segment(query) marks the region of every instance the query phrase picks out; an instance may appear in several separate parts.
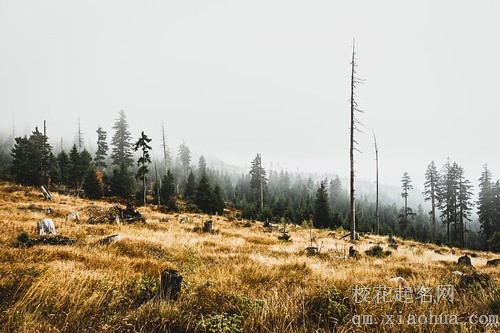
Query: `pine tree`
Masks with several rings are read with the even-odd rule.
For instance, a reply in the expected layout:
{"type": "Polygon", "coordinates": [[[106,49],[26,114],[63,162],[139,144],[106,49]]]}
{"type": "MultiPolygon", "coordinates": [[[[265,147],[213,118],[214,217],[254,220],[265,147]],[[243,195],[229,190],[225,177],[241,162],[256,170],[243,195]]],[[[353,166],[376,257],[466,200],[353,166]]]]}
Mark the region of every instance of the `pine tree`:
{"type": "Polygon", "coordinates": [[[214,186],[212,198],[213,212],[218,213],[216,214],[222,215],[224,212],[225,204],[224,197],[222,191],[222,190],[219,184],[217,184],[214,186]]]}
{"type": "Polygon", "coordinates": [[[213,195],[212,188],[209,181],[207,173],[203,171],[196,187],[194,196],[193,201],[198,208],[205,213],[214,213],[213,206],[214,208],[213,201],[213,195]]]}
{"type": "Polygon", "coordinates": [[[133,165],[133,160],[131,150],[132,145],[130,141],[131,137],[129,130],[128,131],[129,126],[126,117],[125,113],[122,109],[119,113],[119,117],[116,121],[113,127],[115,133],[112,139],[111,145],[113,146],[111,156],[112,160],[112,164],[119,167],[123,165],[128,168],[133,165]]]}
{"type": "Polygon", "coordinates": [[[89,164],[84,176],[83,186],[82,187],[85,193],[85,196],[90,199],[95,200],[101,199],[103,195],[103,188],[102,184],[97,175],[97,171],[93,164],[89,164]]]}
{"type": "Polygon", "coordinates": [[[141,155],[138,160],[137,164],[139,168],[136,175],[136,179],[142,180],[143,192],[143,204],[146,205],[146,176],[149,172],[148,167],[151,162],[151,158],[149,152],[153,148],[147,144],[152,141],[146,136],[142,130],[141,136],[135,144],[133,148],[134,152],[135,151],[141,150],[141,155]]]}
{"type": "Polygon", "coordinates": [[[31,144],[28,138],[25,136],[23,137],[16,137],[14,147],[12,148],[11,155],[13,159],[12,162],[11,171],[14,176],[14,180],[19,184],[24,185],[40,185],[41,182],[37,179],[36,174],[36,166],[31,159],[33,153],[31,144]]]}
{"type": "Polygon", "coordinates": [[[404,233],[408,227],[408,215],[412,213],[411,208],[408,207],[408,201],[409,191],[413,189],[411,178],[407,172],[406,171],[403,175],[402,180],[402,190],[401,195],[404,199],[404,209],[402,213],[401,230],[404,233]]]}
{"type": "Polygon", "coordinates": [[[178,157],[181,163],[184,178],[187,175],[190,168],[191,160],[191,153],[190,149],[184,141],[183,142],[179,147],[178,152],[178,157]]]}
{"type": "Polygon", "coordinates": [[[203,155],[199,158],[198,166],[200,174],[207,171],[207,166],[206,161],[203,155]]]}
{"type": "Polygon", "coordinates": [[[441,218],[446,226],[446,235],[447,243],[451,244],[454,240],[458,241],[457,233],[451,234],[452,228],[454,226],[454,231],[458,231],[459,217],[459,207],[458,196],[460,192],[460,166],[455,162],[452,163],[448,160],[444,166],[440,177],[441,183],[439,186],[439,207],[442,211],[441,218]]]}
{"type": "Polygon", "coordinates": [[[70,182],[71,166],[68,154],[63,150],[61,150],[57,156],[57,163],[59,168],[60,176],[60,184],[67,185],[65,186],[69,186],[73,185],[70,182]]]}
{"type": "Polygon", "coordinates": [[[439,201],[438,195],[439,193],[439,189],[438,187],[440,182],[439,177],[439,173],[435,164],[433,160],[427,168],[425,175],[424,192],[423,190],[424,200],[431,202],[431,209],[430,216],[431,214],[432,234],[432,241],[435,242],[436,238],[436,207],[439,201]]]}
{"type": "Polygon", "coordinates": [[[318,189],[317,188],[316,197],[314,203],[314,208],[313,225],[317,228],[327,228],[331,226],[331,215],[330,208],[328,202],[328,196],[326,188],[326,180],[323,181],[322,180],[318,189]]]}
{"type": "Polygon", "coordinates": [[[268,181],[266,177],[266,172],[262,165],[261,156],[258,152],[257,155],[253,161],[250,172],[251,178],[251,183],[250,181],[252,191],[255,199],[254,202],[258,203],[261,212],[264,208],[264,203],[265,195],[267,191],[267,183],[268,181]]]}
{"type": "Polygon", "coordinates": [[[104,162],[107,155],[107,152],[109,148],[107,142],[106,143],[107,136],[107,132],[102,129],[103,128],[99,126],[96,132],[98,136],[97,141],[97,150],[95,154],[95,160],[97,168],[99,171],[103,171],[103,169],[107,167],[106,163],[104,162]]]}
{"type": "Polygon", "coordinates": [[[130,199],[134,192],[134,181],[132,177],[125,164],[121,164],[118,168],[113,170],[112,176],[110,180],[110,189],[111,195],[121,197],[126,199],[130,199]]]}
{"type": "Polygon", "coordinates": [[[473,195],[472,190],[472,186],[469,180],[464,177],[464,173],[463,168],[459,167],[458,172],[458,177],[459,181],[458,190],[459,190],[457,198],[458,214],[458,238],[460,247],[465,248],[465,221],[471,221],[470,217],[472,208],[472,199],[473,195]]]}
{"type": "Polygon", "coordinates": [[[479,180],[479,190],[477,203],[479,220],[482,232],[486,240],[490,239],[494,233],[496,221],[500,207],[495,202],[495,195],[494,186],[491,173],[487,165],[483,165],[483,171],[479,180]]]}
{"type": "Polygon", "coordinates": [[[162,185],[160,191],[160,195],[161,201],[166,208],[171,211],[177,211],[177,207],[175,199],[175,179],[172,173],[168,170],[162,181],[162,185]]]}
{"type": "Polygon", "coordinates": [[[195,194],[196,184],[196,180],[193,172],[191,171],[188,176],[186,184],[184,191],[184,199],[188,201],[191,201],[193,198],[195,194]]]}

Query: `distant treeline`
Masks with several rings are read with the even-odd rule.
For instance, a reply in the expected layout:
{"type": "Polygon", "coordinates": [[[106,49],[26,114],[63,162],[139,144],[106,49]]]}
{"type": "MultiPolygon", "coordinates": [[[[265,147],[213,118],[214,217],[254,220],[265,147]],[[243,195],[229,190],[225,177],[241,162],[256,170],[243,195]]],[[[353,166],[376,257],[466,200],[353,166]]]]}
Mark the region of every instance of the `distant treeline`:
{"type": "MultiPolygon", "coordinates": [[[[68,152],[62,148],[56,153],[49,142],[49,138],[37,128],[28,136],[14,138],[14,146],[9,139],[0,143],[0,178],[26,185],[47,185],[54,190],[99,200],[104,196],[122,198],[140,204],[153,204],[162,206],[168,211],[188,210],[222,215],[226,207],[241,212],[241,218],[300,224],[318,228],[349,228],[350,203],[346,188],[338,176],[318,181],[300,174],[283,171],[266,171],[262,164],[261,155],[257,154],[251,161],[251,167],[241,174],[209,168],[203,155],[193,164],[191,150],[185,142],[180,145],[174,159],[166,144],[164,129],[161,138],[163,159],[154,162],[150,156],[151,140],[144,131],[137,139],[132,139],[124,110],[120,114],[113,127],[114,133],[108,146],[107,132],[99,126],[97,130],[96,151],[93,155],[83,147],[80,137],[68,152]]],[[[431,203],[432,211],[425,210],[422,205],[408,207],[407,198],[414,195],[410,177],[406,172],[402,179],[401,195],[404,205],[384,202],[379,205],[379,215],[377,219],[375,198],[361,196],[357,198],[356,207],[357,231],[362,232],[377,232],[379,225],[381,234],[392,234],[427,242],[479,249],[500,250],[500,181],[494,181],[486,165],[481,176],[477,202],[472,201],[472,187],[457,163],[448,161],[439,172],[433,162],[427,168],[423,196],[431,203]],[[475,204],[479,218],[479,225],[471,222],[470,215],[475,204]]]]}

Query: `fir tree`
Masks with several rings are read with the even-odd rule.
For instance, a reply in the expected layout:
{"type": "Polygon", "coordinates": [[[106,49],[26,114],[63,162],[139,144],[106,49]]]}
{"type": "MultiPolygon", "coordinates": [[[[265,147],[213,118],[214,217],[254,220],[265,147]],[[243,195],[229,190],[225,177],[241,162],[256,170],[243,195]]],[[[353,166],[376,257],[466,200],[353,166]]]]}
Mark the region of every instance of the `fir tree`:
{"type": "Polygon", "coordinates": [[[495,196],[494,186],[491,173],[487,165],[483,165],[483,171],[479,180],[479,190],[477,203],[479,220],[482,233],[487,241],[494,234],[496,221],[498,216],[499,206],[495,202],[495,196]]]}
{"type": "Polygon", "coordinates": [[[166,208],[171,211],[177,211],[177,207],[175,199],[175,179],[172,173],[168,169],[166,174],[163,178],[162,183],[160,190],[160,197],[161,201],[166,208]]]}
{"type": "Polygon", "coordinates": [[[146,176],[149,172],[148,167],[151,162],[151,158],[149,152],[152,148],[147,144],[152,141],[141,131],[141,136],[138,140],[133,147],[134,151],[141,150],[141,155],[138,160],[137,164],[139,168],[135,177],[142,180],[143,192],[143,204],[146,205],[146,176]]]}
{"type": "Polygon", "coordinates": [[[327,228],[331,226],[331,215],[330,208],[328,202],[328,196],[326,188],[326,180],[321,181],[319,188],[317,190],[315,199],[314,204],[314,210],[313,225],[317,228],[327,228]]]}
{"type": "Polygon", "coordinates": [[[126,165],[122,164],[118,168],[113,170],[112,176],[110,180],[110,189],[111,195],[118,196],[126,199],[130,199],[134,192],[134,182],[132,176],[128,170],[126,165]]]}
{"type": "Polygon", "coordinates": [[[425,201],[431,201],[431,209],[430,216],[431,214],[432,234],[432,241],[435,242],[436,238],[436,208],[439,201],[439,196],[438,198],[439,190],[439,184],[440,182],[439,177],[439,173],[435,164],[433,160],[427,168],[425,175],[424,191],[423,193],[425,201]]]}
{"type": "Polygon", "coordinates": [[[407,172],[406,171],[403,175],[402,182],[401,180],[402,186],[402,190],[401,195],[404,199],[404,206],[402,214],[401,229],[401,230],[404,234],[405,232],[408,227],[408,216],[412,214],[413,214],[411,208],[408,207],[408,201],[409,191],[413,189],[411,178],[407,172]]]}
{"type": "Polygon", "coordinates": [[[207,173],[203,172],[196,186],[195,193],[193,200],[194,204],[202,211],[205,213],[211,214],[216,212],[214,196],[213,190],[210,183],[207,173]]]}
{"type": "Polygon", "coordinates": [[[186,184],[184,191],[184,199],[188,201],[191,201],[193,198],[195,194],[196,184],[196,180],[193,172],[191,171],[188,176],[186,184]]]}
{"type": "Polygon", "coordinates": [[[102,129],[103,128],[99,126],[96,132],[98,136],[97,141],[97,150],[95,154],[95,158],[94,160],[96,163],[97,168],[99,171],[103,171],[103,169],[107,167],[106,162],[105,164],[105,159],[107,155],[108,147],[108,145],[106,141],[107,137],[107,132],[102,129]]]}
{"type": "Polygon", "coordinates": [[[257,155],[253,161],[250,172],[251,178],[251,182],[250,182],[253,193],[255,199],[254,202],[258,204],[261,211],[263,210],[264,206],[264,201],[265,195],[267,191],[267,183],[268,181],[266,177],[266,172],[262,165],[261,156],[258,152],[257,155]]]}
{"type": "Polygon", "coordinates": [[[126,117],[125,113],[122,109],[119,113],[119,117],[116,121],[113,127],[115,133],[112,139],[111,145],[113,146],[112,150],[111,157],[113,161],[112,164],[121,167],[123,164],[126,168],[132,166],[133,160],[131,150],[131,136],[129,130],[128,131],[129,126],[126,117]]]}
{"type": "Polygon", "coordinates": [[[97,200],[102,198],[103,194],[103,188],[102,184],[97,175],[97,171],[95,167],[91,164],[90,164],[87,169],[84,177],[84,181],[82,187],[84,191],[86,197],[93,200],[97,200]]]}

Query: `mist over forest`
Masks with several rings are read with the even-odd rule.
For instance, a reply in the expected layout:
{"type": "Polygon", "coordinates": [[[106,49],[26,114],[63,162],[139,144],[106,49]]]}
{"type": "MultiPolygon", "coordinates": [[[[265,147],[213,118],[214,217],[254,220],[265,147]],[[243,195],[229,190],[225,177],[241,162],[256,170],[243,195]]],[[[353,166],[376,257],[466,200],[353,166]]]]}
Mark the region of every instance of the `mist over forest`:
{"type": "MultiPolygon", "coordinates": [[[[98,127],[94,136],[95,143],[90,145],[92,135],[83,133],[77,128],[73,145],[67,146],[56,143],[42,132],[45,128],[37,127],[30,133],[14,138],[3,133],[0,144],[1,178],[25,185],[49,185],[52,190],[95,199],[106,197],[119,197],[139,205],[149,204],[162,205],[171,211],[188,210],[222,215],[226,209],[239,211],[242,218],[334,229],[339,228],[349,229],[349,211],[348,178],[339,172],[326,173],[291,171],[271,168],[273,161],[266,161],[265,156],[249,152],[248,165],[232,165],[215,157],[206,157],[203,152],[193,152],[186,141],[177,147],[168,146],[168,134],[162,126],[160,134],[152,133],[130,134],[125,110],[119,111],[112,129],[98,127]]],[[[404,174],[400,185],[381,185],[379,191],[379,226],[377,222],[375,202],[376,191],[375,180],[356,178],[356,216],[359,232],[393,234],[422,241],[444,243],[473,248],[485,248],[487,244],[484,235],[485,227],[477,217],[475,207],[477,195],[456,162],[448,161],[440,171],[431,163],[435,177],[435,186],[440,188],[438,220],[434,232],[429,199],[429,178],[425,184],[413,184],[410,175],[404,174]]],[[[482,199],[486,185],[492,196],[492,204],[496,202],[495,184],[486,166],[483,174],[482,199]]],[[[495,234],[496,223],[491,223],[490,237],[495,234]]],[[[216,150],[206,155],[213,156],[216,150]]]]}

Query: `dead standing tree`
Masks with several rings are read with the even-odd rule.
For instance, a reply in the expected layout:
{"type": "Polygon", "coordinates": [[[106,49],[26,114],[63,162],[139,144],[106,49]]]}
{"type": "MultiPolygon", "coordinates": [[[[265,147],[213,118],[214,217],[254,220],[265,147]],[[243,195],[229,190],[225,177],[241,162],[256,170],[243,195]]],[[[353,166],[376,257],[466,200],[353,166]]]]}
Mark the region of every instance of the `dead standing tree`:
{"type": "Polygon", "coordinates": [[[376,210],[375,215],[377,223],[377,235],[380,235],[380,224],[379,203],[379,168],[378,151],[378,147],[376,137],[374,132],[373,131],[374,146],[375,150],[376,168],[376,210]]]}
{"type": "Polygon", "coordinates": [[[355,99],[356,96],[355,91],[357,84],[361,84],[365,81],[356,77],[356,70],[357,64],[356,64],[355,41],[353,39],[351,68],[351,83],[350,106],[350,177],[350,215],[349,213],[351,234],[350,239],[353,243],[356,239],[356,230],[355,207],[355,180],[354,157],[354,150],[360,151],[354,146],[358,143],[354,138],[354,132],[360,132],[358,126],[362,124],[356,118],[355,114],[364,112],[358,108],[358,105],[355,99]]]}

